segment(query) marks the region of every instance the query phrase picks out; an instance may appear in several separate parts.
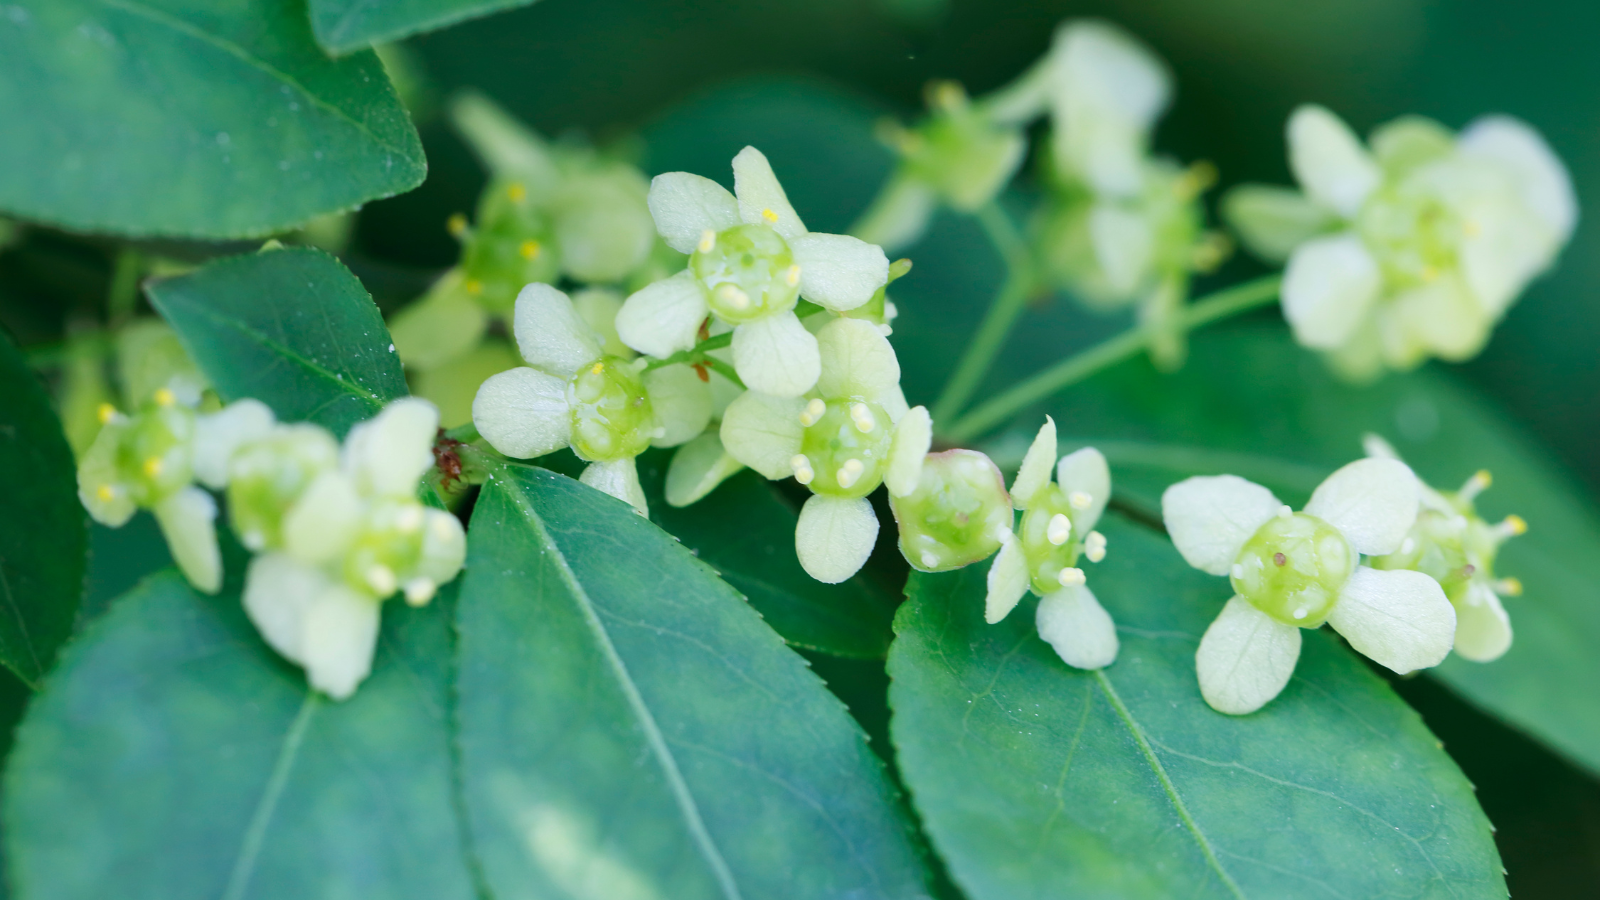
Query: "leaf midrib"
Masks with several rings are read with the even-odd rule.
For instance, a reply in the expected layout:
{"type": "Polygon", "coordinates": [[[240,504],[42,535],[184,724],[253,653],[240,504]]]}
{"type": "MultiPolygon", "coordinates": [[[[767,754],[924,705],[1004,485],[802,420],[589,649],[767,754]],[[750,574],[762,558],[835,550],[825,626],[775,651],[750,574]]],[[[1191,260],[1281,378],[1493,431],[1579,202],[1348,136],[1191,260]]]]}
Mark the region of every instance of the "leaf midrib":
{"type": "Polygon", "coordinates": [[[320,703],[316,692],[308,692],[297,714],[286,732],[270,775],[243,837],[221,900],[240,900],[244,897],[269,825],[274,814],[313,716],[320,703]]]}
{"type": "Polygon", "coordinates": [[[592,601],[570,567],[565,553],[552,537],[542,518],[532,505],[521,486],[515,484],[511,466],[501,464],[484,485],[496,485],[516,505],[540,542],[547,547],[607,662],[645,734],[647,742],[662,768],[686,825],[717,880],[726,900],[742,900],[742,895],[727,864],[708,831],[695,800],[659,727],[600,620],[592,601]]]}

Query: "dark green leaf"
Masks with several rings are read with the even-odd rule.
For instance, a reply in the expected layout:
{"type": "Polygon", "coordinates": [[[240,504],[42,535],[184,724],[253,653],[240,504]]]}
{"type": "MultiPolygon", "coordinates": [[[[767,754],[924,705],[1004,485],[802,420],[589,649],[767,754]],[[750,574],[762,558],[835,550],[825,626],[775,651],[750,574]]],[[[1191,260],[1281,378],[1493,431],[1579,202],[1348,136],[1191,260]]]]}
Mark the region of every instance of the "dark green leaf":
{"type": "Polygon", "coordinates": [[[1090,570],[1090,586],[1116,619],[1123,648],[1116,663],[1099,673],[1071,669],[1036,635],[1032,598],[997,626],[984,623],[985,574],[982,565],[943,575],[913,575],[890,655],[892,731],[904,777],[936,846],[973,900],[1072,897],[1317,897],[1466,898],[1506,896],[1499,857],[1471,787],[1414,712],[1328,632],[1308,633],[1295,676],[1282,694],[1259,713],[1235,718],[1212,711],[1200,697],[1193,664],[1198,640],[1229,594],[1226,582],[1189,568],[1163,536],[1112,516],[1103,526],[1112,554],[1090,570]]]}
{"type": "Polygon", "coordinates": [[[869,587],[861,575],[837,585],[822,584],[809,577],[800,566],[793,545],[798,513],[775,493],[772,485],[752,471],[741,472],[691,507],[676,509],[665,502],[663,486],[669,454],[655,452],[639,458],[639,473],[649,504],[652,520],[678,538],[748,600],[789,644],[841,656],[881,658],[890,643],[894,601],[869,587]]]}
{"type": "Polygon", "coordinates": [[[0,661],[30,685],[36,684],[49,668],[59,645],[70,633],[84,584],[87,544],[87,518],[78,499],[73,456],[43,387],[6,334],[0,332],[0,470],[6,476],[4,511],[0,515],[0,661]]]}
{"type": "Polygon", "coordinates": [[[487,882],[497,896],[640,898],[895,898],[920,896],[923,878],[882,766],[842,706],[733,591],[673,540],[620,502],[553,472],[509,464],[484,485],[475,509],[459,614],[458,721],[464,805],[487,882]]]}
{"type": "Polygon", "coordinates": [[[311,420],[341,434],[352,425],[375,414],[387,401],[407,394],[403,372],[380,313],[359,281],[337,260],[319,250],[292,247],[218,260],[189,275],[151,283],[147,289],[152,302],[178,333],[183,344],[226,402],[245,397],[261,399],[285,420],[311,420]]]}
{"type": "Polygon", "coordinates": [[[260,640],[242,612],[236,587],[213,599],[193,592],[175,572],[156,575],[119,601],[70,647],[22,722],[5,781],[6,847],[12,885],[21,898],[161,897],[167,900],[317,897],[467,898],[473,891],[453,804],[449,739],[450,593],[445,591],[430,609],[387,606],[373,674],[351,699],[340,704],[307,692],[301,672],[278,659],[260,640]]]}
{"type": "Polygon", "coordinates": [[[166,0],[22,0],[9,6],[0,36],[0,119],[12,124],[0,148],[0,209],[76,230],[215,238],[253,236],[284,230],[317,216],[408,190],[421,182],[427,168],[416,132],[373,53],[330,61],[314,41],[300,0],[239,0],[229,3],[189,3],[166,0]]]}
{"type": "Polygon", "coordinates": [[[1452,657],[1431,673],[1484,709],[1543,740],[1593,771],[1600,772],[1600,694],[1573,686],[1600,684],[1600,517],[1579,487],[1497,410],[1436,367],[1389,378],[1370,388],[1352,388],[1333,379],[1317,357],[1296,347],[1278,327],[1245,327],[1197,335],[1190,364],[1179,374],[1163,377],[1143,362],[1121,366],[1064,397],[1057,420],[1064,434],[1186,444],[1248,456],[1217,459],[1208,453],[1168,456],[1145,446],[1133,465],[1117,466],[1118,491],[1156,510],[1161,489],[1184,476],[1231,470],[1274,488],[1289,503],[1304,499],[1325,473],[1361,454],[1360,435],[1373,431],[1387,437],[1423,478],[1438,487],[1452,490],[1481,467],[1493,472],[1494,486],[1479,498],[1479,510],[1492,520],[1514,512],[1526,518],[1531,531],[1504,544],[1495,573],[1522,579],[1526,594],[1504,601],[1516,636],[1510,652],[1498,661],[1481,665],[1452,657]]]}
{"type": "Polygon", "coordinates": [[[417,33],[446,27],[464,20],[528,4],[534,0],[391,0],[375,3],[370,0],[309,0],[311,23],[318,43],[331,54],[342,54],[417,33]]]}

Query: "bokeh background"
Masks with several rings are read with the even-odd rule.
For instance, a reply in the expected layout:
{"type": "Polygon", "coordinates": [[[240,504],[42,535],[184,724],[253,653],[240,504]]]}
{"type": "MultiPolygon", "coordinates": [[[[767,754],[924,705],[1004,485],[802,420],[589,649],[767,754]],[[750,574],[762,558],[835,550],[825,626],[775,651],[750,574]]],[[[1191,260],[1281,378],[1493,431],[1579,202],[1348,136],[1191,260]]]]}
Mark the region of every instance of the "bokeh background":
{"type": "MultiPolygon", "coordinates": [[[[634,156],[650,172],[684,168],[724,178],[728,157],[747,141],[762,144],[812,228],[841,232],[868,200],[891,160],[871,139],[872,123],[882,115],[914,116],[929,78],[955,78],[978,95],[1011,79],[1045,50],[1056,22],[1072,17],[1103,16],[1137,33],[1169,62],[1178,81],[1175,104],[1157,132],[1156,148],[1185,160],[1209,159],[1219,167],[1223,187],[1243,181],[1289,182],[1281,127],[1292,107],[1307,100],[1326,104],[1362,132],[1402,113],[1421,113],[1456,128],[1486,111],[1515,114],[1538,127],[1570,168],[1585,215],[1557,270],[1526,292],[1482,355],[1459,373],[1534,433],[1594,497],[1600,497],[1600,456],[1593,448],[1600,416],[1600,256],[1596,255],[1600,185],[1600,3],[1498,3],[1491,0],[1214,0],[1205,4],[1166,0],[1082,3],[1021,0],[546,0],[535,5],[408,41],[426,85],[420,116],[431,174],[418,192],[367,206],[358,219],[348,261],[387,308],[407,301],[457,253],[442,224],[450,213],[471,208],[483,176],[465,149],[427,108],[459,87],[479,87],[547,135],[576,135],[634,156]]],[[[1519,898],[1600,896],[1600,786],[1594,778],[1469,707],[1432,680],[1404,680],[1398,684],[1478,787],[1519,898]]],[[[897,295],[903,314],[895,342],[920,346],[906,361],[906,385],[913,402],[929,400],[1000,276],[997,260],[971,224],[945,215],[925,245],[907,251],[918,264],[897,295]]],[[[55,334],[77,298],[104,296],[105,256],[92,242],[40,232],[0,256],[0,319],[23,340],[55,334]]],[[[1022,362],[1051,360],[1122,326],[1118,320],[1095,320],[1059,301],[1036,310],[1013,348],[1022,362]]],[[[847,699],[872,730],[884,714],[881,692],[858,688],[847,699]]],[[[1239,258],[1212,279],[1222,284],[1260,271],[1239,258]]],[[[105,552],[139,551],[132,536],[105,552]]],[[[1600,685],[1573,685],[1558,690],[1596,691],[1600,685]]]]}

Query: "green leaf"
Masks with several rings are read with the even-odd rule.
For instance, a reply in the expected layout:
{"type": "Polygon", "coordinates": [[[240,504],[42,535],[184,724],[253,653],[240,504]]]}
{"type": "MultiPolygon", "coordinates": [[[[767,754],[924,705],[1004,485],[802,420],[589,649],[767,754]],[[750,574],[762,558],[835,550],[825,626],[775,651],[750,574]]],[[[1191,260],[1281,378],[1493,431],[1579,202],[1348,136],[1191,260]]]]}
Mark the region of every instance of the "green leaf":
{"type": "Polygon", "coordinates": [[[861,574],[837,586],[822,584],[808,576],[798,562],[793,544],[798,513],[776,493],[772,485],[753,471],[741,472],[689,508],[674,508],[665,501],[663,485],[670,453],[653,452],[639,458],[639,472],[653,520],[716,570],[721,578],[743,594],[773,629],[791,645],[847,657],[881,658],[889,646],[895,600],[869,587],[861,574]]]}
{"type": "Polygon", "coordinates": [[[0,470],[6,477],[4,512],[0,516],[0,661],[30,685],[36,685],[49,668],[59,645],[70,633],[84,586],[88,535],[86,515],[78,498],[73,456],[44,389],[8,336],[0,331],[0,470]]]}
{"type": "Polygon", "coordinates": [[[309,0],[312,28],[320,45],[331,54],[340,55],[378,43],[396,40],[414,34],[446,27],[462,21],[529,4],[535,0],[387,0],[378,4],[368,0],[309,0]]]}
{"type": "Polygon", "coordinates": [[[421,182],[427,169],[419,139],[374,53],[331,61],[316,44],[300,0],[239,0],[229,3],[189,3],[178,0],[21,0],[10,5],[0,35],[0,120],[10,123],[8,139],[0,143],[0,210],[76,230],[205,238],[245,237],[283,231],[314,217],[408,190],[421,182]]]}
{"type": "Polygon", "coordinates": [[[1516,637],[1509,653],[1487,665],[1452,657],[1430,673],[1480,707],[1536,737],[1594,772],[1600,772],[1600,694],[1573,686],[1600,684],[1600,519],[1583,490],[1501,412],[1437,367],[1390,377],[1369,388],[1355,388],[1335,380],[1316,356],[1299,348],[1278,327],[1244,327],[1195,336],[1190,365],[1174,376],[1162,376],[1142,362],[1122,366],[1069,393],[1059,408],[1069,434],[1197,445],[1203,452],[1169,458],[1145,445],[1131,465],[1115,466],[1118,491],[1157,511],[1161,489],[1188,475],[1231,471],[1276,489],[1287,502],[1300,503],[1328,471],[1362,454],[1360,439],[1365,431],[1385,435],[1426,482],[1451,490],[1480,468],[1491,470],[1495,483],[1477,501],[1481,512],[1492,520],[1514,512],[1528,521],[1531,531],[1504,544],[1495,573],[1523,580],[1525,595],[1504,600],[1516,637]],[[1246,457],[1206,458],[1217,450],[1246,457]]]}
{"type": "Polygon", "coordinates": [[[373,673],[351,700],[339,704],[306,690],[302,671],[283,662],[263,644],[242,612],[236,586],[215,599],[197,594],[174,572],[157,575],[117,602],[72,645],[23,720],[5,780],[6,848],[12,886],[22,898],[160,897],[175,900],[317,897],[457,898],[474,894],[453,802],[448,724],[451,641],[449,590],[423,611],[391,603],[386,609],[373,673]]]}
{"type": "Polygon", "coordinates": [[[1061,897],[1506,897],[1506,888],[1488,823],[1463,775],[1410,708],[1327,631],[1308,633],[1295,675],[1282,694],[1259,713],[1235,718],[1212,711],[1200,697],[1193,663],[1198,639],[1230,593],[1226,582],[1189,568],[1163,536],[1112,515],[1103,525],[1112,553],[1089,570],[1090,586],[1118,622],[1122,653],[1112,666],[1095,673],[1069,668],[1036,634],[1031,596],[998,626],[984,624],[985,571],[981,564],[948,575],[913,574],[890,655],[892,731],[902,772],[936,846],[971,900],[1061,897]]]}
{"type": "Polygon", "coordinates": [[[386,402],[407,394],[404,376],[382,317],[361,283],[340,262],[318,249],[287,248],[221,259],[187,275],[151,283],[146,289],[153,304],[177,332],[184,346],[226,402],[250,396],[269,404],[282,420],[312,420],[341,435],[352,425],[375,414],[386,402]]]}
{"type": "Polygon", "coordinates": [[[737,595],[675,541],[615,499],[543,469],[508,464],[495,472],[476,502],[458,619],[458,724],[464,805],[487,884],[499,896],[574,896],[614,898],[896,898],[922,895],[923,877],[883,769],[841,704],[737,595]]]}

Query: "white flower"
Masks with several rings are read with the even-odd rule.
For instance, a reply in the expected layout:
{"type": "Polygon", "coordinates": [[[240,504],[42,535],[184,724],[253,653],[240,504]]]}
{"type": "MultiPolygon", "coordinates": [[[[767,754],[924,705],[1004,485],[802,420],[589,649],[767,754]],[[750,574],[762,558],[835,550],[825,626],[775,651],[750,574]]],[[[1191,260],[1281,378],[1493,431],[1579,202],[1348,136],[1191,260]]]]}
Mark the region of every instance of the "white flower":
{"type": "Polygon", "coordinates": [[[1457,135],[1419,116],[1399,119],[1374,131],[1370,151],[1342,121],[1323,107],[1305,106],[1295,110],[1288,123],[1289,161],[1304,194],[1253,185],[1228,200],[1227,212],[1244,238],[1265,257],[1289,259],[1283,289],[1283,310],[1300,344],[1328,353],[1335,366],[1352,377],[1368,379],[1384,367],[1407,369],[1432,356],[1459,361],[1479,353],[1493,326],[1530,281],[1550,266],[1576,224],[1576,204],[1567,171],[1536,132],[1522,122],[1505,116],[1482,117],[1457,135]]]}
{"type": "Polygon", "coordinates": [[[720,431],[721,444],[732,458],[773,480],[793,476],[815,494],[803,506],[796,534],[796,552],[805,570],[820,582],[837,583],[858,572],[870,554],[880,525],[866,498],[883,480],[893,460],[911,452],[903,448],[921,443],[915,454],[926,453],[926,418],[909,415],[898,387],[900,368],[891,346],[875,325],[859,319],[837,318],[819,331],[820,371],[813,390],[805,397],[780,397],[755,391],[745,393],[727,407],[720,431]],[[902,422],[924,422],[923,427],[898,428],[902,422]]]}
{"type": "Polygon", "coordinates": [[[473,421],[483,437],[498,451],[515,459],[537,457],[568,446],[592,466],[582,480],[633,505],[642,515],[647,508],[634,468],[634,458],[649,446],[676,446],[701,434],[712,416],[711,392],[691,368],[677,364],[648,370],[643,362],[605,354],[603,337],[592,328],[570,298],[547,284],[529,284],[517,299],[514,330],[521,355],[529,365],[492,376],[481,385],[473,404],[473,421]]]}
{"type": "Polygon", "coordinates": [[[1110,475],[1104,456],[1093,448],[1084,448],[1057,459],[1056,428],[1048,417],[1026,455],[1010,492],[1013,505],[1025,511],[1017,533],[1007,533],[988,574],[985,618],[992,624],[1003,620],[1030,589],[1041,597],[1035,621],[1040,634],[1066,663],[1081,669],[1103,668],[1114,662],[1120,647],[1113,621],[1087,586],[1085,573],[1077,566],[1081,555],[1096,563],[1106,556],[1106,537],[1094,530],[1110,497],[1110,475]]]}
{"type": "Polygon", "coordinates": [[[1163,514],[1170,537],[1186,561],[1209,574],[1229,576],[1235,595],[1203,636],[1196,658],[1201,693],[1212,707],[1224,713],[1245,714],[1260,708],[1284,689],[1301,649],[1299,628],[1316,628],[1326,621],[1359,652],[1399,673],[1437,665],[1449,651],[1456,627],[1456,614],[1437,581],[1414,571],[1382,571],[1358,564],[1360,554],[1380,555],[1396,551],[1417,518],[1420,484],[1405,464],[1389,459],[1363,459],[1340,468],[1318,487],[1303,512],[1295,513],[1263,487],[1232,475],[1193,477],[1168,488],[1162,498],[1163,514]]]}
{"type": "MultiPolygon", "coordinates": [[[[1407,569],[1419,571],[1437,580],[1455,608],[1457,619],[1454,648],[1458,656],[1476,662],[1489,662],[1502,656],[1510,647],[1514,635],[1500,596],[1519,596],[1523,588],[1516,578],[1496,578],[1494,566],[1500,545],[1508,538],[1524,534],[1528,526],[1520,516],[1512,515],[1497,523],[1486,522],[1475,509],[1475,499],[1492,481],[1489,471],[1481,470],[1469,477],[1460,489],[1450,494],[1421,483],[1421,506],[1415,525],[1394,552],[1370,560],[1378,569],[1407,569]]],[[[1364,441],[1369,457],[1399,459],[1397,452],[1382,438],[1369,434],[1364,441]]]]}
{"type": "Polygon", "coordinates": [[[866,304],[888,279],[888,261],[880,247],[848,236],[808,232],[793,209],[763,154],[748,146],[733,161],[736,190],[733,194],[707,178],[680,172],[657,175],[650,188],[649,206],[660,234],[675,251],[692,254],[687,271],[647,287],[628,298],[615,323],[623,342],[643,353],[662,358],[691,348],[708,313],[733,327],[732,350],[735,369],[748,388],[774,396],[799,397],[811,389],[820,372],[818,341],[801,325],[793,310],[800,296],[833,311],[847,311],[866,304]]]}
{"type": "Polygon", "coordinates": [[[1089,20],[1064,23],[1058,29],[1048,58],[1050,86],[1049,101],[1054,128],[1053,153],[1059,170],[1079,173],[1097,193],[1114,196],[1133,196],[1143,188],[1141,169],[1148,154],[1149,134],[1171,99],[1171,79],[1164,65],[1149,49],[1122,30],[1106,22],[1089,20]]]}
{"type": "MultiPolygon", "coordinates": [[[[257,517],[281,520],[281,531],[249,565],[243,601],[247,613],[272,648],[305,668],[310,685],[339,700],[349,696],[370,671],[383,600],[398,592],[413,606],[428,603],[440,585],[454,579],[465,559],[465,533],[450,513],[424,506],[416,497],[420,479],[433,464],[432,449],[438,423],[437,410],[425,400],[407,398],[391,402],[376,418],[351,428],[334,467],[321,468],[320,441],[284,430],[238,452],[233,469],[242,478],[274,467],[258,454],[280,454],[279,473],[293,479],[316,473],[275,516],[257,510],[257,517]]],[[[229,487],[242,489],[241,501],[267,505],[282,501],[236,480],[229,487]]]]}

